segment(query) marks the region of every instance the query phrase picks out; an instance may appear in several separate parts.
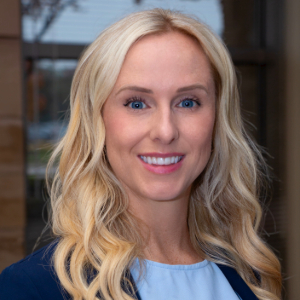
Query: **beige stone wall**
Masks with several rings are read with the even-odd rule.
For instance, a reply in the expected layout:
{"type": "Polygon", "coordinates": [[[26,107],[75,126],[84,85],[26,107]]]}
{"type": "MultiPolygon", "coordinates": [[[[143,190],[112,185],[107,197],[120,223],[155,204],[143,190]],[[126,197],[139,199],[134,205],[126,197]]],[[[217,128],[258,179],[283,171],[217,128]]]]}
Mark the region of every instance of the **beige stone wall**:
{"type": "Polygon", "coordinates": [[[18,0],[1,0],[0,3],[0,271],[7,266],[20,259],[24,256],[25,203],[24,149],[24,132],[22,98],[22,75],[20,13],[20,5],[18,0]]]}

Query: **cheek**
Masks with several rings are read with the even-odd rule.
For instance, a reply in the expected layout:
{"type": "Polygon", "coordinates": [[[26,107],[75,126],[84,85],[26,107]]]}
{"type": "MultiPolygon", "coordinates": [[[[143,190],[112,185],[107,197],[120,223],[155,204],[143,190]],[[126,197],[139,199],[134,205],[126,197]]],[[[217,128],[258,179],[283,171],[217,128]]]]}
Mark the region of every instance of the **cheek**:
{"type": "Polygon", "coordinates": [[[141,125],[137,126],[136,122],[134,122],[132,117],[129,117],[124,114],[116,112],[116,113],[108,115],[104,120],[106,133],[106,145],[108,158],[112,157],[112,155],[117,155],[120,157],[129,154],[131,149],[137,144],[140,139],[142,135],[142,130],[141,125]]]}
{"type": "Polygon", "coordinates": [[[203,117],[195,119],[194,122],[190,122],[186,123],[185,128],[185,133],[186,137],[188,137],[191,147],[195,149],[197,154],[198,150],[200,155],[202,151],[210,150],[212,142],[213,131],[214,127],[214,116],[212,115],[208,115],[207,117],[203,117]]]}
{"type": "Polygon", "coordinates": [[[213,135],[214,121],[212,120],[211,122],[207,122],[198,124],[198,130],[191,130],[190,141],[192,145],[192,150],[194,154],[193,159],[193,170],[194,180],[201,174],[207,165],[211,155],[213,135]]]}

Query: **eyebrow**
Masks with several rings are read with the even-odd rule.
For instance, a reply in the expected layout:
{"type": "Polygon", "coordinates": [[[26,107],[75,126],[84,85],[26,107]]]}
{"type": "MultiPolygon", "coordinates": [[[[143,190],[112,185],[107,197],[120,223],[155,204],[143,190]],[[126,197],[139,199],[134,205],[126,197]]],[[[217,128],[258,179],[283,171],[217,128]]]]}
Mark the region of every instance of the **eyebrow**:
{"type": "Polygon", "coordinates": [[[191,85],[186,87],[179,88],[177,91],[177,93],[182,92],[188,91],[196,89],[200,89],[204,90],[207,94],[208,92],[208,91],[203,85],[199,84],[193,84],[195,85],[191,85]]]}
{"type": "Polygon", "coordinates": [[[148,89],[136,86],[126,86],[122,88],[115,94],[117,95],[123,91],[126,90],[131,90],[141,92],[152,94],[153,94],[153,91],[150,89],[148,89]]]}
{"type": "MultiPolygon", "coordinates": [[[[115,94],[117,95],[123,91],[126,90],[131,90],[145,93],[152,94],[153,94],[153,91],[151,89],[147,89],[142,87],[136,86],[126,86],[122,88],[115,94]]],[[[201,89],[208,93],[207,89],[202,85],[200,84],[194,84],[189,86],[188,86],[177,89],[177,93],[188,91],[196,89],[201,89]]]]}

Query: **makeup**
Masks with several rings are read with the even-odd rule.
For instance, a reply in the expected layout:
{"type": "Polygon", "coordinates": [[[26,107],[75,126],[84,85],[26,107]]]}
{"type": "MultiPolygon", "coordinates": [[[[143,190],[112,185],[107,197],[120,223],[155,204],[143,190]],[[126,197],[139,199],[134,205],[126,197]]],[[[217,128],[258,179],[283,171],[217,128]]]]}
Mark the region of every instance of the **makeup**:
{"type": "Polygon", "coordinates": [[[180,153],[143,153],[142,155],[138,155],[139,158],[144,167],[149,171],[158,174],[168,174],[177,171],[181,166],[184,158],[184,154],[180,153]]]}

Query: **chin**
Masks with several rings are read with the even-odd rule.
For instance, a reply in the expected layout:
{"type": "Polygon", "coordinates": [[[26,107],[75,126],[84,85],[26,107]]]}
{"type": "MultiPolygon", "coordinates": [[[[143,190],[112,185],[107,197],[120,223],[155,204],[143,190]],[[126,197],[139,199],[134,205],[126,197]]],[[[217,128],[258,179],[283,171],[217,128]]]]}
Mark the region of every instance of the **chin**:
{"type": "Polygon", "coordinates": [[[144,197],[155,201],[169,201],[178,199],[182,197],[188,193],[188,190],[182,191],[184,190],[177,189],[179,190],[175,190],[174,187],[169,188],[164,186],[165,187],[158,188],[154,188],[144,193],[144,197]]]}

